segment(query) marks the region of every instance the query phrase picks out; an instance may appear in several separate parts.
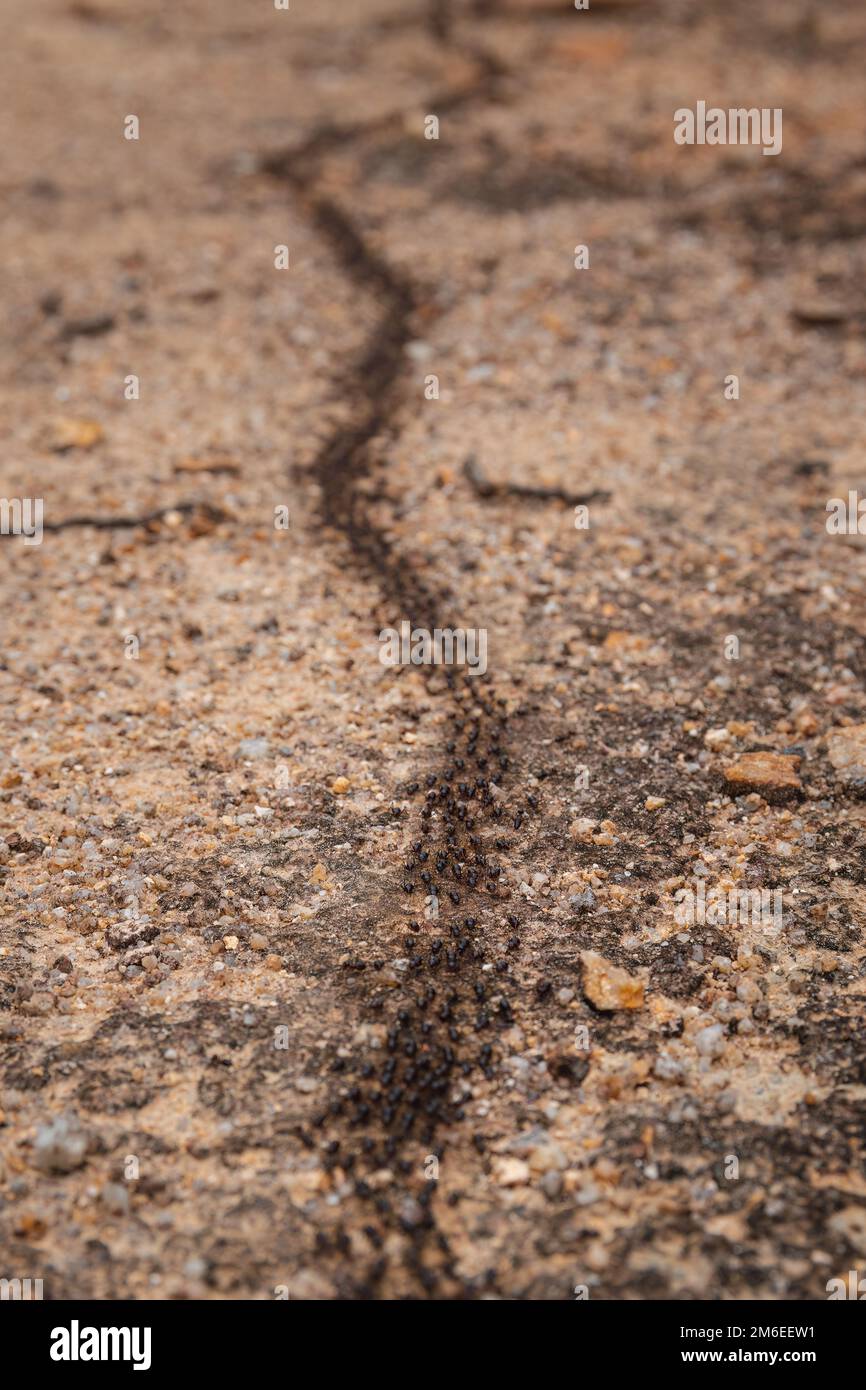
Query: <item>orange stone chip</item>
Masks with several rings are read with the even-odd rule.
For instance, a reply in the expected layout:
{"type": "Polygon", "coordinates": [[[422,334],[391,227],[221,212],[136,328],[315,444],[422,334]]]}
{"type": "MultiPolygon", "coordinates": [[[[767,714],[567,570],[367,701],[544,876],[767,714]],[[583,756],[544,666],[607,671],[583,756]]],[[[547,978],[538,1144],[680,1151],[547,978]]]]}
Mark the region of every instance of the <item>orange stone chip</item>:
{"type": "Polygon", "coordinates": [[[57,421],[53,429],[50,446],[54,452],[64,452],[74,448],[89,450],[102,441],[104,434],[101,424],[91,419],[80,419],[64,418],[57,421]]]}
{"type": "Polygon", "coordinates": [[[769,799],[802,790],[802,785],[797,774],[798,756],[778,754],[769,750],[744,754],[723,772],[725,781],[734,792],[755,791],[769,799]]]}
{"type": "Polygon", "coordinates": [[[615,629],[608,632],[602,647],[602,652],[618,654],[643,652],[648,648],[649,642],[647,638],[641,635],[622,630],[615,629]]]}
{"type": "Polygon", "coordinates": [[[644,982],[632,976],[597,953],[585,950],[581,955],[583,970],[582,990],[585,998],[598,1010],[609,1011],[624,1009],[640,1009],[644,1003],[644,982]]]}

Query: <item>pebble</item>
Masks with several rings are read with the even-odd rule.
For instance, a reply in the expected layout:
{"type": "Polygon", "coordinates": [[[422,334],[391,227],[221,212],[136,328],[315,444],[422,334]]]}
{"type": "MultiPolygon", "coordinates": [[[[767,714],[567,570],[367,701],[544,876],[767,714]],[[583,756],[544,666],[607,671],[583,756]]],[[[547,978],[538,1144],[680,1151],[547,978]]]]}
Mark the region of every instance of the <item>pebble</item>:
{"type": "Polygon", "coordinates": [[[644,985],[642,981],[630,975],[624,970],[614,965],[595,952],[585,951],[580,954],[583,970],[582,988],[584,996],[595,1008],[604,1011],[623,1009],[640,1009],[644,1003],[644,985]]]}
{"type": "Polygon", "coordinates": [[[493,1172],[494,1181],[500,1186],[522,1186],[528,1184],[530,1177],[530,1169],[528,1163],[521,1159],[510,1157],[498,1157],[494,1160],[493,1172]]]}
{"type": "Polygon", "coordinates": [[[849,308],[841,302],[824,299],[813,299],[798,303],[791,311],[792,315],[796,321],[807,326],[833,326],[845,322],[850,314],[849,308]]]}
{"type": "Polygon", "coordinates": [[[813,712],[807,708],[803,708],[797,713],[794,719],[794,723],[795,727],[798,732],[807,736],[813,735],[817,733],[819,728],[818,722],[813,712]]]}
{"type": "Polygon", "coordinates": [[[660,1052],[654,1063],[653,1070],[655,1076],[664,1080],[679,1080],[684,1074],[685,1068],[683,1063],[666,1052],[660,1052]]]}
{"type": "Polygon", "coordinates": [[[711,748],[721,746],[730,741],[730,731],[725,727],[708,730],[704,736],[704,742],[707,747],[711,748]]]}
{"type": "Polygon", "coordinates": [[[409,1195],[400,1203],[400,1218],[404,1225],[410,1228],[414,1228],[420,1226],[424,1220],[424,1210],[418,1201],[409,1195]]]}
{"type": "Polygon", "coordinates": [[[866,1209],[862,1206],[848,1205],[837,1212],[829,1219],[828,1226],[833,1232],[840,1236],[860,1255],[866,1255],[866,1209]]]}
{"type": "Polygon", "coordinates": [[[75,1114],[68,1112],[58,1116],[39,1128],[34,1145],[34,1161],[37,1168],[46,1173],[68,1173],[84,1164],[90,1142],[89,1132],[75,1114]]]}
{"type": "Polygon", "coordinates": [[[550,1140],[549,1132],[542,1127],[536,1125],[533,1129],[521,1132],[508,1146],[509,1152],[519,1156],[523,1154],[532,1154],[548,1144],[550,1140]]]}
{"type": "Polygon", "coordinates": [[[48,446],[55,452],[65,452],[71,449],[91,449],[104,439],[104,432],[97,420],[64,418],[57,421],[53,429],[48,446]]]}
{"type": "Polygon", "coordinates": [[[856,783],[866,781],[866,723],[833,730],[828,733],[826,739],[829,759],[836,773],[838,780],[844,783],[856,783]]]}
{"type": "Polygon", "coordinates": [[[565,1151],[557,1144],[551,1142],[545,1145],[539,1145],[531,1151],[528,1159],[531,1173],[535,1175],[553,1171],[563,1171],[568,1167],[568,1161],[565,1151]]]}
{"type": "Polygon", "coordinates": [[[334,779],[331,784],[330,791],[335,795],[344,795],[350,790],[351,784],[350,780],[346,776],[341,776],[334,779]]]}
{"type": "Polygon", "coordinates": [[[102,1203],[113,1215],[126,1215],[129,1210],[129,1189],[120,1183],[106,1183],[102,1189],[100,1195],[102,1203]]]}
{"type": "Polygon", "coordinates": [[[266,757],[270,751],[269,741],[263,737],[243,739],[238,746],[237,755],[244,759],[258,759],[266,757]]]}
{"type": "Polygon", "coordinates": [[[700,1055],[709,1058],[715,1058],[721,1056],[725,1050],[725,1030],[722,1024],[713,1024],[700,1030],[695,1036],[695,1047],[700,1055]]]}
{"type": "Polygon", "coordinates": [[[550,1170],[542,1176],[540,1184],[541,1189],[548,1198],[554,1199],[560,1195],[563,1187],[563,1181],[562,1174],[555,1170],[550,1170]]]}
{"type": "Polygon", "coordinates": [[[407,355],[416,361],[425,361],[429,359],[433,351],[432,346],[428,343],[422,340],[413,340],[406,344],[405,350],[407,355]]]}

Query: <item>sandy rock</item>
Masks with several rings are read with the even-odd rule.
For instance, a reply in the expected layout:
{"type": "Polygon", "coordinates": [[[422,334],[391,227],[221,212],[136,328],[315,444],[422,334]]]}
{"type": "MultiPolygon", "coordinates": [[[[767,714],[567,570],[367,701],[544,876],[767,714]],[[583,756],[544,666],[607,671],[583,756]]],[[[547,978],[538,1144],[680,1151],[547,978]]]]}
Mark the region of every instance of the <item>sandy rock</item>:
{"type": "Polygon", "coordinates": [[[858,1090],[861,885],[855,882],[866,797],[832,765],[827,744],[865,722],[858,537],[825,530],[827,499],[863,482],[855,435],[864,361],[861,239],[861,187],[835,175],[860,136],[852,92],[866,20],[852,5],[781,47],[776,4],[756,0],[748,26],[721,27],[715,6],[654,5],[651,37],[626,3],[539,30],[526,83],[526,16],[554,9],[548,0],[430,7],[430,24],[391,5],[244,7],[242,44],[233,0],[197,5],[197,23],[146,36],[148,107],[170,115],[128,145],[112,83],[142,49],[138,25],[94,22],[124,8],[114,0],[67,0],[59,26],[31,5],[13,7],[28,65],[11,65],[4,93],[19,137],[4,150],[15,211],[3,233],[16,284],[0,361],[9,392],[6,493],[44,493],[44,542],[7,535],[1,602],[21,620],[4,652],[0,960],[3,977],[0,1249],[39,1247],[14,1275],[46,1273],[46,1298],[71,1287],[81,1299],[563,1300],[582,1290],[593,1300],[823,1299],[828,1276],[866,1265],[849,1238],[866,1197],[858,1090]],[[718,94],[755,60],[772,64],[779,105],[798,97],[797,188],[759,150],[687,150],[671,138],[672,106],[644,112],[648,83],[676,87],[684,71],[713,72],[718,94]],[[406,619],[486,633],[490,673],[448,672],[446,662],[386,670],[375,634],[406,619]],[[677,930],[671,898],[693,881],[785,893],[788,931],[732,921],[677,930]],[[809,801],[788,811],[723,780],[723,769],[760,747],[788,757],[809,801]],[[36,1133],[72,1108],[94,1136],[82,1165],[58,1176],[33,1164],[36,1133]],[[777,1137],[744,1172],[755,1193],[719,1192],[710,1168],[768,1123],[777,1137]],[[793,305],[831,299],[850,311],[836,338],[803,323],[766,372],[793,305]],[[76,94],[75,138],[49,143],[32,91],[76,94]],[[594,64],[604,79],[578,128],[561,86],[594,64]],[[783,275],[765,274],[780,218],[796,250],[783,275]],[[174,97],[205,48],[215,79],[174,97]],[[337,128],[299,162],[290,155],[336,113],[337,128]],[[706,324],[741,356],[705,351],[706,324]],[[288,30],[302,57],[284,81],[288,30]],[[740,370],[741,401],[729,398],[723,373],[740,370]],[[575,225],[575,183],[594,197],[575,225]],[[58,414],[77,419],[48,452],[58,414]],[[271,259],[277,240],[292,251],[285,273],[271,259]],[[141,1182],[119,1176],[140,1151],[141,1182]]]}

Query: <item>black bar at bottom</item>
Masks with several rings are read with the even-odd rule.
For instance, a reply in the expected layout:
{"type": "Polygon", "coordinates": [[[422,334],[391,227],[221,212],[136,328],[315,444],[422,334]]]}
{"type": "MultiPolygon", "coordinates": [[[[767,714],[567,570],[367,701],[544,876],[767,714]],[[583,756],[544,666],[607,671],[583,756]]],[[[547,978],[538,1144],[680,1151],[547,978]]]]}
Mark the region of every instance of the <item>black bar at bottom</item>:
{"type": "Polygon", "coordinates": [[[866,1324],[860,1312],[838,1306],[838,1302],[866,1300],[858,1296],[824,1302],[607,1302],[575,1299],[572,1305],[543,1304],[537,1309],[509,1305],[506,1324],[498,1324],[496,1300],[485,1300],[486,1308],[459,1311],[444,1303],[357,1304],[349,1302],[70,1302],[3,1301],[0,1305],[0,1323],[6,1355],[14,1351],[22,1369],[60,1378],[131,1374],[161,1376],[170,1373],[266,1375],[283,1371],[294,1378],[310,1357],[331,1373],[344,1347],[348,1369],[357,1367],[358,1355],[377,1353],[367,1364],[367,1377],[379,1375],[390,1387],[397,1365],[409,1370],[402,1338],[414,1337],[427,1376],[441,1354],[444,1374],[454,1359],[456,1335],[461,1338],[460,1369],[475,1357],[489,1377],[499,1355],[511,1357],[518,1346],[539,1365],[549,1353],[571,1347],[575,1368],[606,1365],[617,1374],[682,1372],[690,1378],[712,1368],[735,1372],[741,1366],[761,1366],[770,1377],[793,1368],[812,1370],[826,1379],[828,1373],[858,1364],[866,1324]]]}

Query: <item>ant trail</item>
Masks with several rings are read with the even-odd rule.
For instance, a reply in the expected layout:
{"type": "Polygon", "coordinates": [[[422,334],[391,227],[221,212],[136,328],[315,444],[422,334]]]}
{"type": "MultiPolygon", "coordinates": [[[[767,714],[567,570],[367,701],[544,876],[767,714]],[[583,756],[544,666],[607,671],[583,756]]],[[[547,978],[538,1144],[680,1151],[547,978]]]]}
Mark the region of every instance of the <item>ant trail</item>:
{"type": "MultiPolygon", "coordinates": [[[[480,915],[503,905],[502,869],[490,850],[503,851],[501,783],[508,772],[506,705],[490,684],[450,670],[445,681],[453,706],[444,767],[407,787],[407,794],[423,797],[419,830],[404,863],[400,892],[428,900],[428,912],[409,922],[405,938],[406,984],[370,994],[370,1014],[386,1024],[386,1052],[334,1058],[335,1086],[327,1110],[315,1118],[316,1135],[301,1133],[302,1143],[321,1149],[325,1167],[351,1177],[356,1195],[372,1207],[373,1219],[363,1227],[373,1251],[364,1275],[350,1286],[357,1297],[378,1297],[390,1267],[384,1248],[389,1234],[402,1234],[404,1267],[425,1293],[435,1297],[474,1297],[480,1290],[459,1278],[434,1200],[437,1180],[426,1175],[442,1158],[442,1134],[464,1119],[463,1094],[469,1076],[494,1077],[496,1029],[513,1024],[511,961],[519,948],[518,919],[510,913],[501,924],[511,933],[506,955],[492,962],[480,915]],[[371,1180],[383,1168],[394,1175],[386,1193],[371,1180]]],[[[423,557],[400,553],[384,533],[360,485],[373,460],[374,441],[384,433],[396,433],[405,348],[414,335],[413,317],[421,290],[371,246],[359,223],[321,189],[321,163],[336,141],[359,140],[388,127],[393,117],[353,131],[320,128],[297,152],[267,157],[261,167],[290,186],[350,282],[375,295],[382,312],[345,381],[351,423],[338,425],[319,449],[311,471],[321,487],[320,520],[343,535],[356,567],[374,578],[387,605],[415,622],[436,628],[448,611],[449,599],[424,578],[423,557]]],[[[503,70],[495,58],[469,48],[478,70],[474,83],[442,96],[431,109],[448,109],[492,96],[503,70]]],[[[319,1254],[345,1257],[347,1238],[341,1229],[331,1241],[320,1231],[319,1254]]],[[[370,963],[355,958],[347,969],[362,974],[370,963]]],[[[451,25],[443,22],[443,41],[454,46],[451,25]]],[[[514,817],[513,830],[519,829],[525,808],[514,817]]],[[[475,1148],[483,1154],[483,1138],[475,1135],[475,1148]]]]}

